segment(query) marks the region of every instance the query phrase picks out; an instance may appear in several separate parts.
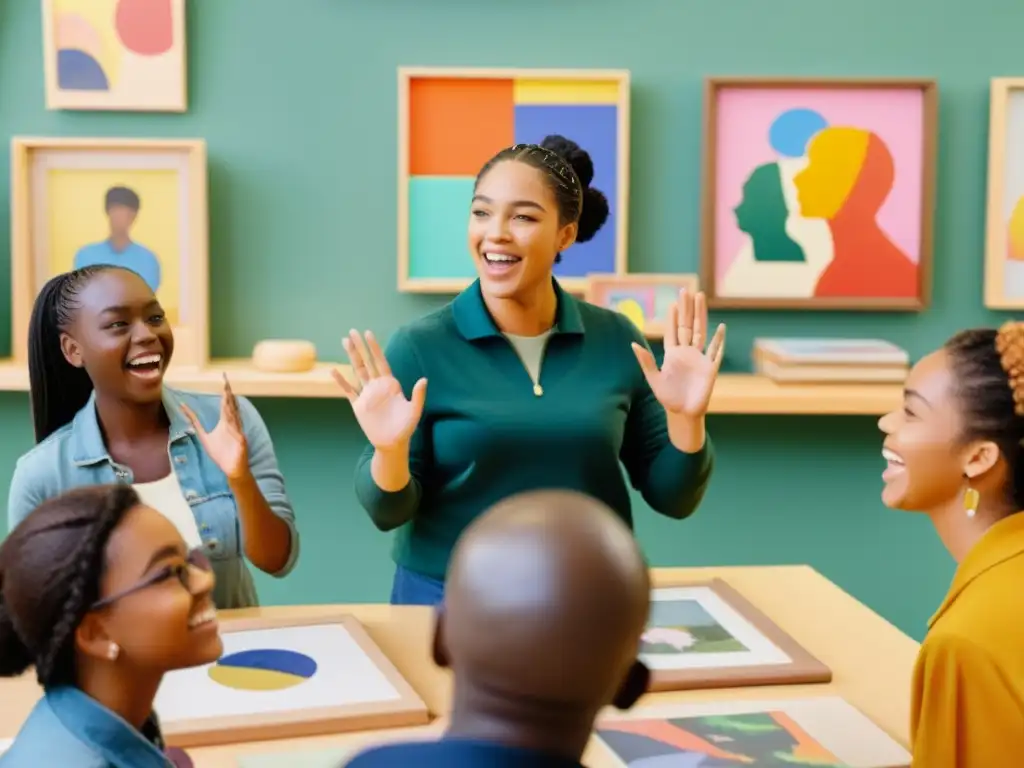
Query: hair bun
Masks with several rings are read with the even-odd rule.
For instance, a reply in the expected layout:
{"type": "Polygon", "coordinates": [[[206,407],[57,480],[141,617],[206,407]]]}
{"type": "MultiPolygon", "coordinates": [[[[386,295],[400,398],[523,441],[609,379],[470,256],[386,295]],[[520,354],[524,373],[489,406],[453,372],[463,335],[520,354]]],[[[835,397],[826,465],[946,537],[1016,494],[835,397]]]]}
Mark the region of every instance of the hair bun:
{"type": "Polygon", "coordinates": [[[995,344],[1000,357],[1000,361],[1003,369],[1007,374],[1015,405],[1015,413],[1020,416],[1024,416],[1024,323],[1013,321],[1008,321],[1001,326],[996,336],[995,344]]]}
{"type": "Polygon", "coordinates": [[[555,134],[546,136],[541,143],[541,146],[556,153],[566,161],[574,170],[583,188],[589,187],[594,177],[594,167],[590,155],[575,142],[563,136],[555,134]]]}
{"type": "Polygon", "coordinates": [[[589,187],[584,190],[583,197],[583,203],[579,220],[576,241],[581,243],[591,240],[607,221],[610,213],[610,207],[606,196],[599,190],[589,187]]]}

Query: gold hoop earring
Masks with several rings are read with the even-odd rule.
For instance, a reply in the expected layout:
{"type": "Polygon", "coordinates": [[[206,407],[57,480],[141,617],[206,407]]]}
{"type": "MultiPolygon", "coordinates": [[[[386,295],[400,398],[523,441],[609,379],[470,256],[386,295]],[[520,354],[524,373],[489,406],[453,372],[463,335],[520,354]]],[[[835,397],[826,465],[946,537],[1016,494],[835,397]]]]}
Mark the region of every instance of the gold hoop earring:
{"type": "Polygon", "coordinates": [[[964,493],[964,509],[968,518],[972,518],[976,515],[980,499],[980,495],[978,491],[968,485],[964,493]]]}

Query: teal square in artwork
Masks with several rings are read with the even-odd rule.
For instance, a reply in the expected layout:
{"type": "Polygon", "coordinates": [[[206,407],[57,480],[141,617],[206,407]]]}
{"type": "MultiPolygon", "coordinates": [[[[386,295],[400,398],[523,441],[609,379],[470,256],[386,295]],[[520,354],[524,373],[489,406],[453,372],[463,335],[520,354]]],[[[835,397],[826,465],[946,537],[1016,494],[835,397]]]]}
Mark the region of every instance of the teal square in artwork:
{"type": "Polygon", "coordinates": [[[409,181],[409,277],[413,279],[473,279],[476,275],[467,245],[467,227],[474,182],[474,177],[412,177],[409,181]]]}

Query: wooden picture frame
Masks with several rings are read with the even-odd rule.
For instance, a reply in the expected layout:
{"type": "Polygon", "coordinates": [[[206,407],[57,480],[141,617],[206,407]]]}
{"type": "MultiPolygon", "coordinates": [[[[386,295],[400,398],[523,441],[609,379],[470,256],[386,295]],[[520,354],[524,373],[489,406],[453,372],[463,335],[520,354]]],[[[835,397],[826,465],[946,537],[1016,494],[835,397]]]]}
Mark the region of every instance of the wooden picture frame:
{"type": "Polygon", "coordinates": [[[721,579],[653,588],[650,616],[641,646],[640,658],[651,671],[650,691],[686,690],[772,685],[829,683],[832,678],[831,670],[811,654],[740,593],[721,579]]]}
{"type": "Polygon", "coordinates": [[[680,290],[685,288],[692,293],[699,291],[699,277],[695,274],[653,274],[632,273],[621,275],[588,275],[584,301],[609,309],[613,309],[626,315],[648,339],[663,339],[669,304],[676,301],[680,290]]]}
{"type": "Polygon", "coordinates": [[[991,79],[987,191],[986,237],[984,273],[984,304],[988,309],[1017,310],[1024,308],[1024,154],[1015,139],[1024,129],[1024,77],[1000,77],[991,79]]]}
{"type": "Polygon", "coordinates": [[[352,615],[342,613],[318,618],[237,619],[221,627],[226,652],[216,664],[167,674],[154,703],[168,744],[185,748],[367,730],[425,725],[431,720],[426,704],[367,633],[362,624],[352,615]],[[387,694],[361,701],[323,669],[327,667],[345,679],[387,694]],[[296,695],[340,700],[329,704],[298,707],[285,686],[271,687],[285,676],[296,695]],[[295,635],[284,641],[271,639],[272,632],[286,633],[292,630],[306,630],[306,636],[295,635]],[[233,691],[250,672],[254,678],[249,690],[233,691]],[[340,657],[328,661],[319,646],[340,657]]]}
{"type": "Polygon", "coordinates": [[[187,112],[186,0],[50,0],[42,0],[42,33],[46,107],[50,110],[76,110],[160,112],[187,112]]]}
{"type": "Polygon", "coordinates": [[[129,224],[132,237],[133,263],[146,265],[147,281],[154,285],[175,335],[175,348],[170,370],[204,368],[209,359],[209,304],[207,155],[205,141],[192,139],[33,138],[15,137],[11,145],[12,358],[16,364],[27,364],[29,320],[35,298],[48,279],[81,263],[111,263],[111,250],[106,244],[113,224],[105,211],[116,190],[134,201],[138,218],[129,224]]]}
{"type": "Polygon", "coordinates": [[[568,292],[583,293],[588,272],[623,274],[627,269],[630,157],[630,72],[620,70],[417,67],[398,68],[398,239],[397,282],[400,293],[458,293],[476,280],[476,270],[466,246],[466,229],[475,178],[482,165],[501,149],[519,143],[540,143],[547,134],[562,134],[590,153],[596,169],[592,186],[609,197],[610,216],[593,240],[569,247],[554,272],[568,292]]]}
{"type": "Polygon", "coordinates": [[[627,712],[607,714],[599,718],[584,761],[592,768],[627,768],[643,758],[654,760],[677,757],[680,765],[703,765],[703,757],[717,765],[715,757],[753,766],[790,762],[865,768],[911,768],[910,752],[858,709],[839,696],[829,695],[816,697],[760,699],[752,697],[678,702],[637,707],[627,712]]]}
{"type": "Polygon", "coordinates": [[[936,159],[938,87],[935,80],[918,78],[882,79],[711,77],[705,83],[701,279],[711,309],[776,309],[924,311],[931,302],[936,159]]]}

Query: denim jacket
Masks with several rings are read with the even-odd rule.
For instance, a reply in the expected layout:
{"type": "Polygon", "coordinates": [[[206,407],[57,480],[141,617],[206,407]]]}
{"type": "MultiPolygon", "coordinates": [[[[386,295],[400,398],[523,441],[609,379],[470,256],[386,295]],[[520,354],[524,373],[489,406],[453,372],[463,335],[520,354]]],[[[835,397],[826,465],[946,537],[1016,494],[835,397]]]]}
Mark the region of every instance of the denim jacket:
{"type": "MultiPolygon", "coordinates": [[[[220,419],[221,396],[178,391],[164,386],[163,402],[170,421],[169,453],[172,467],[193,513],[207,553],[213,563],[216,579],[214,598],[217,608],[232,609],[259,605],[254,583],[243,557],[244,550],[237,507],[226,476],[203,449],[194,429],[181,412],[182,402],[194,412],[205,429],[212,430],[220,419]]],[[[43,501],[78,486],[119,482],[131,485],[134,476],[129,468],[116,463],[108,453],[99,427],[94,395],[70,422],[18,459],[11,483],[7,513],[10,530],[43,501]]],[[[237,398],[248,446],[250,469],[271,510],[288,523],[291,533],[291,553],[284,567],[273,576],[282,578],[293,570],[300,548],[294,516],[268,430],[254,405],[244,397],[237,398]]]]}
{"type": "Polygon", "coordinates": [[[20,730],[10,748],[0,756],[0,768],[45,768],[49,766],[73,768],[173,768],[173,762],[163,753],[164,745],[156,716],[151,716],[140,732],[119,716],[77,688],[60,686],[47,691],[34,708],[20,730]]]}

